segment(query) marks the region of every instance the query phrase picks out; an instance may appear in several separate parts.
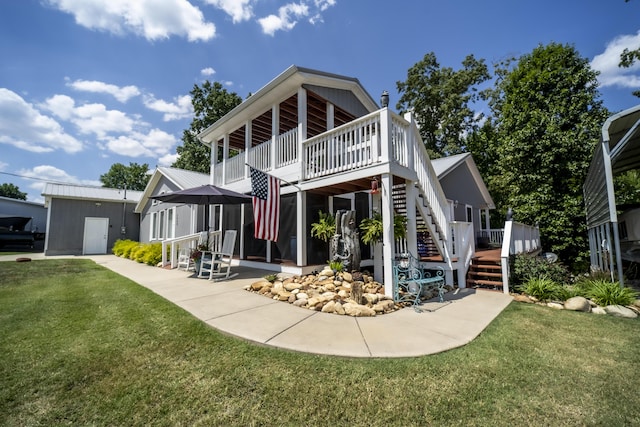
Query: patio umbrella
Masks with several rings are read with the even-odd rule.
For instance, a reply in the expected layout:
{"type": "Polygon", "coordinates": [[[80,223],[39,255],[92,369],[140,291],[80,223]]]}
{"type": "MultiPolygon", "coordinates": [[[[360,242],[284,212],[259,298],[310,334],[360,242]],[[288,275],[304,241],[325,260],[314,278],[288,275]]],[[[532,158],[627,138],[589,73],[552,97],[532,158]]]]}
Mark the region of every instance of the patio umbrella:
{"type": "Polygon", "coordinates": [[[212,185],[204,185],[198,187],[181,190],[150,197],[153,199],[165,202],[206,205],[227,204],[240,204],[249,203],[253,200],[251,196],[222,188],[212,185]]]}

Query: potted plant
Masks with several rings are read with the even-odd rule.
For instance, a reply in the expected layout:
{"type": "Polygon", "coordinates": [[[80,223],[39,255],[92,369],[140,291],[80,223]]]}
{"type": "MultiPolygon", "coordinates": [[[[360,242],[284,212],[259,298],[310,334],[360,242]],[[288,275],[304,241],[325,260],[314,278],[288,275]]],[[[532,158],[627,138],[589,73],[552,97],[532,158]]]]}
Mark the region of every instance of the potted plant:
{"type": "Polygon", "coordinates": [[[336,230],[335,218],[333,215],[319,211],[319,220],[316,222],[311,224],[311,236],[319,239],[327,243],[335,234],[336,230]]]}
{"type": "Polygon", "coordinates": [[[200,267],[203,254],[203,251],[205,251],[209,250],[208,246],[204,244],[199,244],[196,248],[192,250],[190,257],[193,262],[194,262],[195,270],[196,274],[199,274],[200,267]]]}
{"type": "MultiPolygon", "coordinates": [[[[363,232],[361,238],[365,244],[370,244],[382,242],[383,232],[383,227],[382,214],[378,212],[374,212],[372,218],[366,218],[361,221],[360,228],[363,232]]],[[[406,236],[406,224],[407,220],[405,216],[401,215],[394,215],[394,238],[399,239],[406,236]]]]}

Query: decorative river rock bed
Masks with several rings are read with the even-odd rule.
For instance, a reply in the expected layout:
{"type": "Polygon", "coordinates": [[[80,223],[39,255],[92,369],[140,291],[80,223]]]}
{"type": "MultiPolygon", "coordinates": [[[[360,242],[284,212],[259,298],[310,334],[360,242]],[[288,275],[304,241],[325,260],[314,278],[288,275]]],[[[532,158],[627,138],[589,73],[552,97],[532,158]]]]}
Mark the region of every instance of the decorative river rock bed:
{"type": "MultiPolygon", "coordinates": [[[[290,303],[295,306],[321,312],[360,317],[366,317],[389,313],[399,310],[406,305],[395,303],[391,297],[384,294],[384,286],[378,282],[374,281],[373,277],[365,273],[334,272],[326,267],[321,273],[302,276],[295,276],[282,279],[278,278],[272,282],[265,278],[245,287],[249,291],[264,295],[273,299],[290,303]]],[[[433,296],[425,295],[428,299],[437,296],[435,292],[433,296]]]]}
{"type": "MultiPolygon", "coordinates": [[[[395,303],[391,297],[384,294],[384,286],[365,273],[334,272],[327,267],[319,273],[303,276],[295,276],[284,278],[277,277],[272,282],[264,278],[244,287],[248,291],[257,293],[276,300],[289,303],[295,306],[321,312],[358,317],[369,317],[393,312],[411,304],[403,303],[395,303]]],[[[617,305],[602,307],[583,297],[574,297],[562,302],[542,302],[529,295],[514,294],[514,301],[525,303],[536,303],[553,308],[602,314],[628,318],[637,318],[640,313],[640,298],[631,306],[626,307],[617,305]]],[[[437,296],[435,289],[431,294],[423,294],[423,300],[428,300],[437,296]]],[[[448,292],[453,289],[449,286],[445,286],[448,292]]]]}
{"type": "Polygon", "coordinates": [[[632,306],[611,305],[604,307],[599,306],[589,299],[579,296],[573,297],[563,302],[542,302],[531,296],[518,294],[514,296],[514,301],[526,303],[535,303],[547,306],[556,309],[562,309],[576,311],[587,312],[597,314],[607,314],[618,317],[629,318],[637,318],[640,313],[640,299],[636,300],[632,306]]]}

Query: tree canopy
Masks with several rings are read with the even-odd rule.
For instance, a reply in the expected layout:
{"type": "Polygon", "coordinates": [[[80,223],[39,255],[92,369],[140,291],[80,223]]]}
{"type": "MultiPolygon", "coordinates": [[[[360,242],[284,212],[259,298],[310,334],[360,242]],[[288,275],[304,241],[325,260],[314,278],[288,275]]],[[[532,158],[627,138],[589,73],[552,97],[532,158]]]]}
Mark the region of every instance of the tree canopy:
{"type": "Polygon", "coordinates": [[[178,168],[206,173],[210,172],[210,149],[197,140],[197,135],[222,117],[243,101],[236,93],[229,92],[218,82],[211,82],[207,80],[200,87],[196,84],[190,92],[194,111],[194,117],[188,129],[184,130],[182,140],[184,145],[178,146],[176,150],[179,156],[172,166],[178,168]]]}
{"type": "Polygon", "coordinates": [[[397,81],[397,89],[402,94],[396,107],[402,113],[411,111],[419,124],[421,136],[431,157],[435,158],[465,152],[464,138],[466,134],[476,129],[482,119],[472,111],[472,104],[479,99],[478,85],[490,79],[489,71],[483,59],[478,60],[473,55],[469,55],[463,60],[461,69],[457,70],[447,67],[441,67],[434,53],[430,52],[408,70],[406,82],[397,81]]]}
{"type": "Polygon", "coordinates": [[[27,193],[21,192],[17,186],[11,183],[4,183],[0,185],[0,196],[21,200],[27,200],[27,193]]]}
{"type": "Polygon", "coordinates": [[[131,190],[142,191],[144,190],[150,178],[149,171],[149,167],[146,163],[141,165],[136,163],[130,163],[128,167],[120,163],[115,163],[110,168],[108,172],[100,176],[100,180],[104,187],[113,188],[126,188],[131,190]]]}
{"type": "Polygon", "coordinates": [[[511,206],[514,211],[514,219],[529,224],[539,224],[544,249],[559,253],[562,260],[574,263],[584,260],[587,248],[585,219],[582,188],[595,145],[598,141],[600,128],[609,113],[602,105],[597,87],[597,74],[572,46],[552,43],[538,47],[515,62],[506,61],[497,71],[499,78],[490,97],[495,135],[494,146],[496,161],[489,179],[490,188],[503,213],[511,206]]]}

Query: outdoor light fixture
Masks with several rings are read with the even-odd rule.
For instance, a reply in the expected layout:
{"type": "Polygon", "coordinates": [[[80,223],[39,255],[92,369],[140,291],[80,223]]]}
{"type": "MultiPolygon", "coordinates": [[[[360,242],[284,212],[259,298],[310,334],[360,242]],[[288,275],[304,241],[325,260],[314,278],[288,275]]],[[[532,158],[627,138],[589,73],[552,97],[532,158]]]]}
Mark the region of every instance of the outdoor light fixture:
{"type": "Polygon", "coordinates": [[[384,90],[381,96],[381,100],[380,100],[382,108],[387,108],[389,104],[389,95],[388,91],[384,90]]]}
{"type": "Polygon", "coordinates": [[[379,192],[379,188],[378,181],[377,177],[373,177],[371,180],[371,194],[378,194],[379,192]]]}

